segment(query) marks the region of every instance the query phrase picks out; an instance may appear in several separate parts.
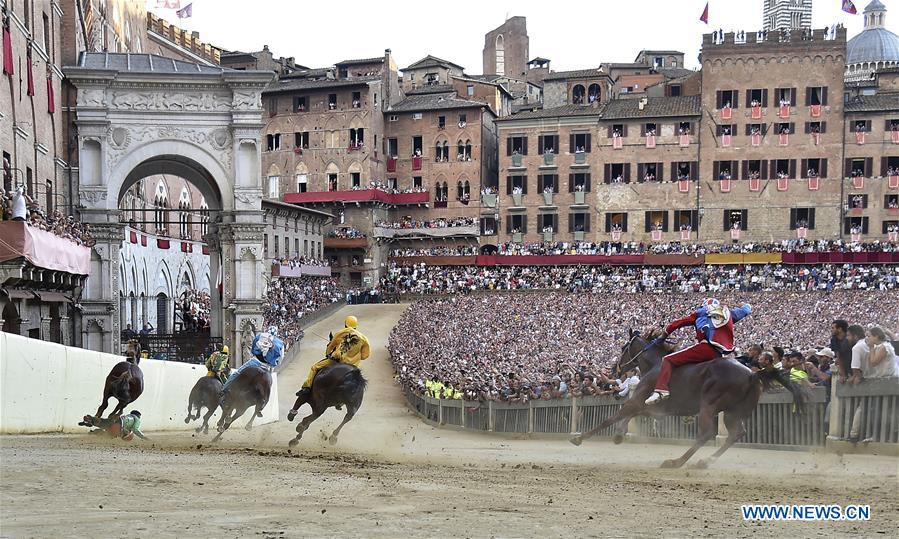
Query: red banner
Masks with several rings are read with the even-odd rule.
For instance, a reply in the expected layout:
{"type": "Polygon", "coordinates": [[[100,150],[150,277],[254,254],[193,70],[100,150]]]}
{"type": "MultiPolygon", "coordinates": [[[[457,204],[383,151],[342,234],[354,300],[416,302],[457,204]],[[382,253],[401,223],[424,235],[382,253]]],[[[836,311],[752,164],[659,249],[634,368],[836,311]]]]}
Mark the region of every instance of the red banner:
{"type": "Polygon", "coordinates": [[[852,180],[852,184],[853,188],[858,189],[864,189],[865,182],[865,178],[863,177],[853,177],[852,180]]]}
{"type": "Polygon", "coordinates": [[[679,180],[678,183],[678,188],[679,192],[684,193],[688,193],[690,189],[690,181],[688,180],[679,180]]]}
{"type": "Polygon", "coordinates": [[[646,138],[646,148],[647,148],[651,149],[656,147],[656,137],[652,135],[648,135],[646,138]]]}
{"type": "Polygon", "coordinates": [[[760,179],[756,178],[753,178],[749,179],[749,190],[752,191],[759,191],[760,189],[760,179]]]}
{"type": "Polygon", "coordinates": [[[866,137],[866,133],[864,132],[856,132],[856,144],[861,145],[865,144],[866,137]]]}
{"type": "Polygon", "coordinates": [[[752,107],[751,108],[751,118],[754,119],[761,119],[762,115],[761,106],[754,106],[752,107]]]}
{"type": "Polygon", "coordinates": [[[690,145],[690,135],[686,134],[679,136],[679,146],[684,147],[686,147],[690,145]]]}
{"type": "Polygon", "coordinates": [[[808,186],[809,190],[818,190],[819,188],[819,178],[817,177],[812,177],[808,178],[808,186]]]}
{"type": "Polygon", "coordinates": [[[815,118],[820,117],[822,109],[821,105],[811,105],[810,108],[810,115],[815,118]]]}
{"type": "Polygon", "coordinates": [[[790,114],[790,106],[788,105],[782,105],[779,109],[779,117],[782,118],[789,118],[790,114]]]}
{"type": "Polygon", "coordinates": [[[622,149],[623,147],[623,142],[622,137],[618,136],[613,136],[613,149],[622,149]]]}
{"type": "Polygon", "coordinates": [[[899,176],[894,175],[888,177],[888,187],[891,189],[899,189],[899,176]]]}
{"type": "Polygon", "coordinates": [[[731,190],[731,180],[729,179],[724,179],[719,181],[720,187],[720,189],[722,193],[729,193],[731,190]]]}
{"type": "Polygon", "coordinates": [[[731,120],[732,118],[732,108],[728,107],[724,107],[721,111],[721,118],[724,120],[731,120]]]}
{"type": "Polygon", "coordinates": [[[157,238],[157,247],[160,249],[169,249],[170,247],[170,241],[169,239],[157,238]]]}
{"type": "Polygon", "coordinates": [[[789,186],[789,179],[783,178],[778,178],[777,181],[777,190],[780,191],[787,191],[789,186]]]}
{"type": "Polygon", "coordinates": [[[755,147],[757,147],[761,145],[761,135],[757,133],[751,135],[751,145],[755,147]]]}

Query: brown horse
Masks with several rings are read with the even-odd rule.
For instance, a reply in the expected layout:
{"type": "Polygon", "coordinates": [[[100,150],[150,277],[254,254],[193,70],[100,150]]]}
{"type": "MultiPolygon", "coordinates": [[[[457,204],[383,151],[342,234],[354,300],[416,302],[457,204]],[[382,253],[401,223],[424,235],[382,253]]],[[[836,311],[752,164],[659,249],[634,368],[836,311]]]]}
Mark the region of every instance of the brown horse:
{"type": "Polygon", "coordinates": [[[115,365],[107,376],[105,382],[102,402],[96,413],[96,419],[102,419],[102,415],[108,406],[109,398],[114,397],[118,400],[118,404],[109,416],[120,416],[127,405],[137,400],[144,390],[143,373],[137,364],[130,361],[122,361],[115,365]]]}
{"type": "MultiPolygon", "coordinates": [[[[220,406],[220,396],[223,385],[222,381],[216,376],[207,376],[202,377],[196,382],[191,391],[189,396],[188,413],[184,421],[187,424],[194,420],[199,419],[204,407],[208,410],[203,419],[203,424],[195,430],[198,434],[202,430],[204,434],[208,434],[208,423],[210,418],[220,406]],[[195,410],[196,415],[193,414],[195,410]]],[[[223,374],[227,377],[230,371],[230,369],[223,374]]]]}
{"type": "Polygon", "coordinates": [[[217,442],[231,425],[235,421],[245,413],[248,408],[255,406],[252,416],[245,427],[248,431],[252,429],[253,423],[256,417],[262,417],[261,411],[265,408],[269,399],[272,385],[272,376],[268,369],[254,366],[242,371],[231,384],[221,401],[222,415],[218,423],[218,433],[212,441],[217,442]]]}
{"type": "Polygon", "coordinates": [[[308,402],[312,408],[312,414],[304,418],[296,428],[297,436],[288,443],[290,447],[297,445],[303,434],[313,422],[332,406],[338,407],[346,405],[347,411],[343,420],[329,437],[329,443],[334,446],[337,442],[337,437],[342,427],[352,419],[361,406],[363,397],[367,382],[357,367],[342,363],[338,363],[321,369],[314,379],[311,395],[307,400],[302,397],[298,398],[287,417],[289,421],[293,421],[302,405],[308,402]]]}
{"type": "MultiPolygon", "coordinates": [[[[698,415],[698,432],[696,441],[680,458],[663,461],[662,468],[676,468],[682,466],[697,450],[714,437],[715,420],[719,412],[723,412],[728,435],[724,443],[710,458],[699,463],[698,467],[706,467],[719,457],[745,433],[745,421],[755,409],[763,390],[767,389],[776,381],[792,393],[797,411],[803,411],[804,397],[801,391],[791,383],[788,375],[776,369],[754,372],[734,360],[720,358],[712,361],[675,367],[670,382],[670,398],[649,406],[644,402],[654,390],[662,359],[671,349],[666,344],[642,338],[635,332],[624,348],[615,369],[620,373],[638,365],[643,376],[635,390],[619,411],[585,434],[577,433],[570,439],[573,444],[580,445],[583,440],[612,425],[618,424],[625,425],[628,420],[636,416],[660,417],[673,415],[688,416],[698,415]]],[[[612,440],[617,444],[622,442],[623,436],[619,428],[612,440]]]]}

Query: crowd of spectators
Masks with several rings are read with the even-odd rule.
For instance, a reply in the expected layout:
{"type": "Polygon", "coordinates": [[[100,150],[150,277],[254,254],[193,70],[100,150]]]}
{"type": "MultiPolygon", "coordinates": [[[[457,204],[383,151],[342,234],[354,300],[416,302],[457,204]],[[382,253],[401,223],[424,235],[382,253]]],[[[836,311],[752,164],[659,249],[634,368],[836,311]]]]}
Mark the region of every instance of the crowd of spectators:
{"type": "Polygon", "coordinates": [[[15,187],[11,192],[0,186],[0,220],[6,220],[23,221],[32,227],[49,232],[80,245],[89,247],[95,245],[95,240],[92,238],[89,225],[76,220],[73,216],[65,216],[62,212],[55,210],[47,212],[27,194],[22,186],[15,187]]]}
{"type": "Polygon", "coordinates": [[[209,332],[210,326],[211,300],[209,293],[201,290],[193,289],[183,291],[176,304],[176,314],[180,316],[182,323],[182,330],[189,332],[209,332]]]}
{"type": "Polygon", "coordinates": [[[809,266],[772,264],[754,265],[640,266],[429,266],[424,263],[400,266],[393,263],[384,281],[400,293],[423,295],[468,293],[481,290],[516,290],[543,289],[577,291],[637,293],[642,292],[715,293],[723,291],[778,291],[887,290],[899,295],[899,265],[840,265],[830,264],[809,266]]]}
{"type": "MultiPolygon", "coordinates": [[[[616,379],[612,371],[630,329],[658,328],[695,310],[704,296],[669,292],[656,294],[572,294],[560,292],[497,294],[447,297],[416,303],[408,309],[390,335],[388,347],[400,383],[418,393],[470,400],[497,400],[515,402],[580,395],[607,394],[627,395],[628,388],[638,381],[639,372],[631,371],[616,379]]],[[[762,352],[778,350],[781,357],[771,357],[773,364],[790,371],[791,378],[812,383],[829,383],[831,347],[847,346],[831,339],[829,324],[833,319],[848,319],[857,324],[899,328],[899,295],[894,291],[866,291],[838,290],[831,292],[722,292],[716,295],[725,305],[734,306],[747,302],[753,305],[753,314],[741,322],[736,331],[738,346],[758,348],[749,362],[755,368],[766,367],[758,358],[762,352]]],[[[895,353],[885,346],[886,352],[857,358],[852,367],[857,378],[879,375],[870,366],[871,360],[881,357],[881,369],[895,374],[895,353]]],[[[685,329],[672,335],[677,346],[693,342],[694,334],[685,329]]],[[[874,348],[883,343],[882,332],[870,328],[867,346],[874,348]]]]}
{"type": "Polygon", "coordinates": [[[401,194],[425,192],[426,189],[419,187],[413,187],[400,190],[395,188],[392,188],[383,182],[377,181],[370,181],[367,186],[354,186],[350,189],[354,191],[377,190],[392,194],[401,194]]]}
{"type": "Polygon", "coordinates": [[[277,327],[282,338],[288,346],[301,340],[304,334],[302,329],[303,317],[343,299],[345,292],[336,278],[303,276],[299,278],[275,279],[269,284],[263,304],[264,325],[277,327]]]}
{"type": "Polygon", "coordinates": [[[273,258],[272,265],[288,266],[292,268],[303,266],[308,266],[327,267],[330,265],[327,261],[305,256],[298,256],[298,255],[291,258],[287,257],[273,258]]]}
{"type": "Polygon", "coordinates": [[[353,227],[339,227],[331,230],[328,235],[328,237],[349,239],[350,238],[364,238],[365,234],[361,231],[353,227]]]}
{"type": "Polygon", "coordinates": [[[686,243],[678,242],[656,243],[632,242],[594,242],[518,243],[510,242],[499,245],[497,255],[593,255],[638,254],[678,254],[699,255],[723,253],[782,253],[787,252],[804,253],[827,252],[899,252],[899,243],[877,240],[870,242],[854,242],[838,240],[814,240],[792,239],[778,242],[752,243],[686,243]]]}
{"type": "Polygon", "coordinates": [[[435,246],[415,249],[411,248],[399,248],[391,250],[391,257],[409,257],[432,256],[474,256],[480,253],[478,245],[444,245],[442,246],[435,246]]]}
{"type": "Polygon", "coordinates": [[[466,227],[476,226],[477,222],[475,218],[467,217],[441,218],[424,221],[416,220],[406,216],[401,222],[390,222],[382,221],[376,224],[377,227],[394,229],[439,228],[466,227]]]}

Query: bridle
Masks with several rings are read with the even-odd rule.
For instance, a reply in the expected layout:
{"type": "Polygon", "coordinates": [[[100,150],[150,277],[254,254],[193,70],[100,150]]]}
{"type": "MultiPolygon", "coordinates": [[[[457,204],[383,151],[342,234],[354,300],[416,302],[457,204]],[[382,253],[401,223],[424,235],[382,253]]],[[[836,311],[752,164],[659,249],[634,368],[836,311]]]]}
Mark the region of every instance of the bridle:
{"type": "MultiPolygon", "coordinates": [[[[633,365],[637,364],[639,357],[648,350],[657,344],[655,341],[650,341],[642,350],[633,356],[626,362],[622,366],[620,363],[617,367],[619,373],[624,372],[630,369],[633,365]]],[[[640,335],[636,333],[624,347],[624,349],[629,348],[636,338],[640,337],[640,335]]]]}

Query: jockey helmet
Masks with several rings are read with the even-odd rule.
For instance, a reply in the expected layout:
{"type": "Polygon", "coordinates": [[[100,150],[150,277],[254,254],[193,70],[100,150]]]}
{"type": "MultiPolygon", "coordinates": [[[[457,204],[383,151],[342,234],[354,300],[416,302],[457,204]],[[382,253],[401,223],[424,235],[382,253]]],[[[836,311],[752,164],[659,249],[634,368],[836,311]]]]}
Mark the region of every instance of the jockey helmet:
{"type": "Polygon", "coordinates": [[[141,413],[140,412],[136,410],[132,410],[130,413],[130,415],[133,415],[137,417],[141,417],[141,413]]]}
{"type": "Polygon", "coordinates": [[[356,328],[358,325],[358,321],[356,317],[351,315],[346,317],[345,322],[345,327],[350,328],[356,328]]]}
{"type": "Polygon", "coordinates": [[[221,352],[224,354],[228,354],[229,352],[229,348],[227,345],[223,345],[221,349],[221,352]]]}
{"type": "Polygon", "coordinates": [[[272,335],[273,336],[278,336],[278,328],[275,326],[270,326],[268,329],[268,333],[272,335]]]}
{"type": "Polygon", "coordinates": [[[704,301],[702,306],[711,311],[720,308],[720,303],[718,299],[712,298],[708,298],[704,301]]]}

